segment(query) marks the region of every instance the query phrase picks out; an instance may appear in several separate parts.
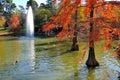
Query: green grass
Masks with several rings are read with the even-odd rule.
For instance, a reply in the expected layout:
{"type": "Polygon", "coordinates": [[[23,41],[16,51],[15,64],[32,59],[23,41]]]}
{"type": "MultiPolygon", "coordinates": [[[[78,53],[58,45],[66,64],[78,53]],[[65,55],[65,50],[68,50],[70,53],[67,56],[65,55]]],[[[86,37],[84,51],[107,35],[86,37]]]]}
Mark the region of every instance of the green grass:
{"type": "MultiPolygon", "coordinates": [[[[36,39],[35,46],[35,51],[38,52],[45,51],[43,52],[47,51],[46,54],[53,56],[55,56],[59,54],[60,55],[67,54],[68,53],[72,53],[70,54],[74,53],[78,56],[75,57],[82,57],[84,52],[86,51],[86,54],[85,59],[87,59],[89,47],[88,42],[80,42],[79,45],[79,51],[72,51],[74,52],[70,51],[72,44],[72,42],[68,41],[60,41],[56,38],[55,37],[53,38],[45,38],[37,40],[36,39]]],[[[103,58],[100,58],[106,54],[106,52],[104,49],[104,40],[99,40],[101,41],[95,41],[95,54],[97,59],[100,60],[103,58]]],[[[112,53],[113,51],[113,49],[111,49],[107,51],[108,52],[112,53]]],[[[113,46],[115,45],[114,43],[113,46]]]]}
{"type": "Polygon", "coordinates": [[[68,60],[74,64],[78,61],[79,61],[80,58],[82,58],[84,52],[87,51],[88,51],[88,44],[85,42],[80,42],[79,45],[79,49],[81,50],[77,51],[70,51],[72,44],[72,42],[68,41],[60,41],[56,38],[43,38],[45,39],[40,39],[35,41],[35,49],[36,53],[38,53],[37,57],[41,56],[38,54],[42,54],[42,53],[46,56],[47,55],[51,57],[57,57],[58,55],[63,57],[61,58],[67,59],[69,55],[69,58],[73,58],[69,60],[69,59],[65,61],[69,61],[68,60]],[[87,49],[84,49],[85,48],[87,49]]]}
{"type": "Polygon", "coordinates": [[[0,31],[3,31],[8,32],[9,31],[7,27],[6,30],[4,27],[0,27],[0,31]]]}
{"type": "Polygon", "coordinates": [[[70,50],[71,46],[70,42],[62,41],[60,41],[56,38],[43,38],[45,39],[36,40],[35,44],[35,48],[36,52],[45,51],[47,51],[54,55],[56,55],[56,51],[57,52],[59,53],[60,51],[60,54],[66,53],[70,50]]]}
{"type": "Polygon", "coordinates": [[[2,27],[0,27],[0,31],[6,31],[6,29],[2,27]]]}

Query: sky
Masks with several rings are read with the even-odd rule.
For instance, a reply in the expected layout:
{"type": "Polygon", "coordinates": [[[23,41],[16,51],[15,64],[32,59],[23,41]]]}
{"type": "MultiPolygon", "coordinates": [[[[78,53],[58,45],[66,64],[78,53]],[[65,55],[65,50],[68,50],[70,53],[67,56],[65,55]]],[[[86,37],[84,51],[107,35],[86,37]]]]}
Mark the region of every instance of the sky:
{"type": "MultiPolygon", "coordinates": [[[[13,4],[14,2],[17,6],[21,5],[25,7],[26,7],[27,1],[30,1],[28,0],[13,0],[13,4]]],[[[41,3],[46,3],[46,0],[35,0],[38,4],[39,6],[40,4],[41,3]]],[[[110,0],[105,0],[108,1],[112,1],[110,0]]],[[[120,0],[115,0],[118,1],[120,0]]]]}
{"type": "MultiPolygon", "coordinates": [[[[30,1],[28,0],[13,0],[13,4],[14,2],[17,6],[21,5],[25,7],[26,7],[27,1],[30,1]]],[[[41,3],[46,3],[46,0],[35,0],[38,4],[39,6],[40,4],[41,3]]]]}

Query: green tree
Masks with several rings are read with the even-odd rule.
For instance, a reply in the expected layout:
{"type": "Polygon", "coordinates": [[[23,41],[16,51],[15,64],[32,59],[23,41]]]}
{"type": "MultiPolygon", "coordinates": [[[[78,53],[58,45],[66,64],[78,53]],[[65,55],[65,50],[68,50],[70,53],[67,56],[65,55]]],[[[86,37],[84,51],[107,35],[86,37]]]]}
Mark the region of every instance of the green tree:
{"type": "Polygon", "coordinates": [[[20,20],[20,25],[23,26],[25,25],[26,17],[25,18],[26,14],[25,12],[26,10],[23,6],[19,5],[20,10],[19,8],[16,12],[16,13],[18,16],[20,20]]]}
{"type": "Polygon", "coordinates": [[[47,5],[46,3],[47,8],[53,8],[54,6],[52,0],[48,0],[46,1],[47,5]]]}
{"type": "Polygon", "coordinates": [[[3,13],[4,9],[2,3],[0,3],[0,13],[3,13]]]}
{"type": "Polygon", "coordinates": [[[32,7],[34,13],[35,12],[36,14],[38,7],[38,3],[34,0],[31,0],[27,1],[27,6],[26,4],[27,8],[30,6],[32,7]]]}
{"type": "Polygon", "coordinates": [[[41,28],[46,22],[46,21],[50,20],[49,19],[52,15],[52,13],[47,9],[39,9],[35,17],[35,25],[38,25],[36,26],[41,28]]]}
{"type": "Polygon", "coordinates": [[[3,7],[4,5],[4,10],[5,12],[9,12],[14,11],[15,7],[16,9],[16,4],[12,2],[14,1],[12,0],[3,0],[2,3],[3,7]]]}
{"type": "Polygon", "coordinates": [[[46,3],[46,8],[50,10],[53,15],[57,14],[56,13],[56,7],[54,3],[53,4],[53,0],[47,0],[46,3]]]}
{"type": "Polygon", "coordinates": [[[6,18],[7,21],[11,16],[15,10],[16,6],[16,4],[12,2],[14,1],[12,0],[4,0],[2,1],[0,7],[1,5],[1,11],[0,9],[2,15],[3,14],[6,18]]]}
{"type": "Polygon", "coordinates": [[[47,4],[41,3],[39,7],[39,8],[43,8],[41,9],[46,8],[47,8],[46,5],[47,4]]]}

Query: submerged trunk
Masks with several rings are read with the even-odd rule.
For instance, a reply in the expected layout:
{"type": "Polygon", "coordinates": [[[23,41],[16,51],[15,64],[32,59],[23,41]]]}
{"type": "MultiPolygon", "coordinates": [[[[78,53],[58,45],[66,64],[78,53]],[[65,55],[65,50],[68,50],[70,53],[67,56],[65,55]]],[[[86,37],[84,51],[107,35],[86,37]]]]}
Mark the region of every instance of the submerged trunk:
{"type": "MultiPolygon", "coordinates": [[[[99,66],[99,64],[96,59],[95,57],[94,44],[94,39],[93,41],[94,37],[93,39],[94,35],[93,37],[94,32],[93,34],[94,30],[93,31],[94,27],[93,29],[94,25],[94,22],[90,22],[90,31],[89,44],[89,51],[88,60],[86,62],[87,67],[89,68],[99,66]]],[[[92,9],[90,13],[90,18],[93,18],[94,13],[94,9],[92,9]]]]}
{"type": "Polygon", "coordinates": [[[89,46],[89,51],[88,60],[86,62],[87,67],[89,68],[99,66],[99,64],[96,59],[95,56],[94,45],[94,41],[90,41],[89,46]]]}
{"type": "MultiPolygon", "coordinates": [[[[71,51],[78,51],[79,49],[78,41],[77,37],[77,33],[75,30],[73,38],[72,43],[71,51]]],[[[74,29],[76,30],[77,26],[77,11],[76,9],[75,17],[75,21],[76,23],[74,29]]]]}

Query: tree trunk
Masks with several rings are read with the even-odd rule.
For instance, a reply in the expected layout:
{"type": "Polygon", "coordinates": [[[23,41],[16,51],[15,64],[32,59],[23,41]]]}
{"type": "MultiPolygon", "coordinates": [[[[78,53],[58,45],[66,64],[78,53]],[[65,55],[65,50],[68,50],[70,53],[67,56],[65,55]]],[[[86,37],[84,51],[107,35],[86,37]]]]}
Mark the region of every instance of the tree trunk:
{"type": "MultiPolygon", "coordinates": [[[[79,49],[78,41],[77,37],[77,33],[75,30],[72,42],[72,46],[71,51],[78,51],[79,49]]],[[[76,9],[75,17],[75,21],[76,23],[74,29],[76,30],[77,26],[77,11],[76,9]]]]}
{"type": "Polygon", "coordinates": [[[95,57],[94,46],[94,41],[92,41],[94,40],[90,41],[89,46],[89,51],[88,60],[86,62],[87,67],[90,68],[92,67],[93,68],[97,66],[99,66],[99,64],[96,59],[95,57]]]}
{"type": "MultiPolygon", "coordinates": [[[[94,35],[93,37],[94,32],[93,34],[94,30],[93,31],[94,27],[93,29],[94,25],[94,22],[90,22],[90,31],[89,44],[89,51],[88,60],[86,62],[87,67],[90,68],[92,67],[93,68],[97,66],[99,66],[99,64],[96,59],[95,57],[94,44],[94,40],[93,39],[94,35]]],[[[94,8],[92,6],[92,9],[90,13],[90,18],[93,18],[94,12],[94,8]]]]}
{"type": "Polygon", "coordinates": [[[74,36],[72,42],[73,42],[72,45],[71,51],[78,51],[79,49],[79,47],[77,37],[77,32],[74,32],[74,36]]]}

